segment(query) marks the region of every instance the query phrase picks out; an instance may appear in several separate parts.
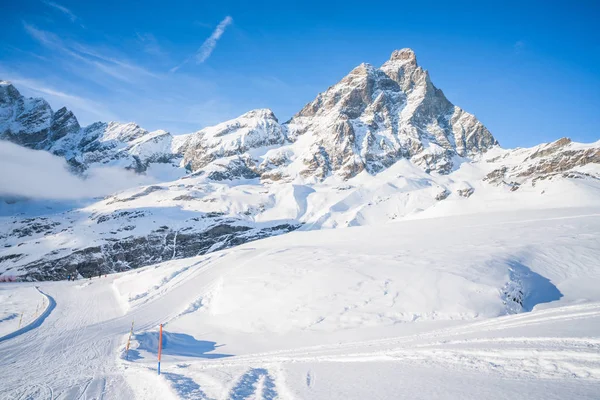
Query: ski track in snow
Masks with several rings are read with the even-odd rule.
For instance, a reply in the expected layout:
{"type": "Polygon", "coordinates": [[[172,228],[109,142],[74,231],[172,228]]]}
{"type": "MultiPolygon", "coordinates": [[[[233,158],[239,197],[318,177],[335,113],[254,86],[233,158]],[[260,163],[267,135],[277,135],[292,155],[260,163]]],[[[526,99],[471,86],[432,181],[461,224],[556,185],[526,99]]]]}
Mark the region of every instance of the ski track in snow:
{"type": "Polygon", "coordinates": [[[40,326],[44,321],[50,314],[56,305],[54,299],[50,296],[46,294],[36,287],[36,288],[41,295],[45,297],[45,298],[48,303],[44,310],[40,310],[41,314],[31,322],[19,329],[15,331],[0,337],[0,342],[11,339],[34,329],[40,326]]]}
{"type": "MultiPolygon", "coordinates": [[[[487,321],[405,337],[288,350],[235,357],[229,360],[191,361],[197,368],[223,370],[252,366],[237,377],[226,398],[231,400],[248,399],[272,400],[278,397],[277,383],[270,369],[275,366],[287,363],[356,363],[377,361],[447,365],[454,368],[501,373],[511,377],[529,375],[540,378],[556,379],[573,377],[600,380],[600,338],[509,337],[454,339],[469,334],[483,334],[539,324],[546,324],[582,318],[600,318],[600,303],[566,307],[498,318],[487,321]]],[[[21,339],[19,357],[4,356],[8,341],[0,345],[0,356],[14,368],[20,364],[27,367],[31,374],[53,384],[23,385],[20,379],[10,387],[4,379],[2,385],[14,399],[38,398],[81,399],[108,398],[117,393],[123,399],[128,387],[120,375],[119,365],[106,365],[106,359],[112,358],[121,345],[119,338],[111,338],[117,325],[125,325],[124,317],[109,320],[96,326],[87,326],[82,322],[86,319],[80,314],[70,319],[82,321],[61,334],[53,329],[54,338],[45,336],[43,329],[27,331],[14,338],[14,342],[21,339]],[[39,351],[43,354],[63,354],[51,365],[32,366],[30,359],[39,351]]],[[[171,386],[180,399],[211,399],[192,377],[168,371],[167,363],[163,377],[171,386]]],[[[308,371],[305,376],[306,387],[315,386],[314,372],[308,371]]],[[[60,325],[60,321],[48,318],[47,324],[60,325]]],[[[126,328],[121,328],[121,334],[126,333],[126,328]]],[[[90,304],[92,309],[99,304],[90,304]]],[[[131,368],[139,368],[131,363],[131,368]]]]}
{"type": "MultiPolygon", "coordinates": [[[[278,383],[270,370],[284,364],[349,363],[391,362],[406,365],[441,365],[458,370],[471,370],[487,374],[500,374],[507,378],[566,379],[585,379],[600,382],[600,338],[572,337],[499,337],[464,339],[452,339],[467,334],[480,334],[514,328],[516,320],[520,320],[520,327],[530,324],[553,324],[559,316],[564,320],[571,320],[574,316],[600,319],[600,303],[581,306],[573,306],[523,315],[505,317],[498,321],[489,321],[488,328],[480,330],[485,324],[479,323],[404,337],[297,349],[235,357],[227,360],[191,361],[197,370],[232,370],[252,366],[239,376],[225,398],[230,400],[287,398],[278,396],[278,383]]],[[[189,377],[178,375],[177,379],[167,376],[181,398],[211,399],[201,389],[201,385],[189,377]],[[197,397],[188,397],[193,393],[197,397]]],[[[307,370],[304,383],[308,389],[315,387],[316,381],[314,372],[307,370]]]]}

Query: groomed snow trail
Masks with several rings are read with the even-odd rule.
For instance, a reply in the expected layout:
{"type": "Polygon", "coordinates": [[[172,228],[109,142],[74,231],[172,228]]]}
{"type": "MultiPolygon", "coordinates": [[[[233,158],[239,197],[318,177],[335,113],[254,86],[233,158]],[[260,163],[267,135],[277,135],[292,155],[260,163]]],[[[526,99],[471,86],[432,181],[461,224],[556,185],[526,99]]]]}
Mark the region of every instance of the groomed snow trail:
{"type": "MultiPolygon", "coordinates": [[[[117,275],[73,282],[42,283],[44,291],[52,298],[51,311],[35,329],[30,329],[0,343],[1,375],[0,392],[3,399],[103,399],[164,398],[171,392],[167,385],[153,377],[141,387],[134,385],[135,393],[126,381],[129,372],[117,361],[121,356],[123,346],[132,322],[135,321],[136,330],[141,331],[155,328],[159,323],[176,317],[168,298],[187,297],[174,291],[167,293],[157,300],[166,300],[166,307],[154,299],[125,315],[122,304],[117,297],[113,283],[117,275]]],[[[136,373],[135,381],[139,382],[144,373],[136,373]]]]}
{"type": "Polygon", "coordinates": [[[126,398],[130,392],[122,374],[116,370],[114,362],[110,362],[115,356],[121,341],[121,329],[118,320],[120,308],[109,285],[101,284],[97,281],[69,282],[67,287],[62,283],[44,285],[44,290],[55,300],[56,306],[40,326],[11,339],[0,343],[0,358],[2,362],[2,388],[3,398],[16,399],[77,399],[126,398]]]}

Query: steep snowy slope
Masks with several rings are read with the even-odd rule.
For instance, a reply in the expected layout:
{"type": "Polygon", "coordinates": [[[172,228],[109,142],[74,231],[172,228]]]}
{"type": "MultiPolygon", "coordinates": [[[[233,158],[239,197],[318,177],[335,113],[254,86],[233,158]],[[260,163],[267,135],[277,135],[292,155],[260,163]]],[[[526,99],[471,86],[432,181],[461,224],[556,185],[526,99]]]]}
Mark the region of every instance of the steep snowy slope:
{"type": "MultiPolygon", "coordinates": [[[[0,390],[9,398],[212,399],[385,399],[389,398],[490,399],[526,398],[531,399],[596,399],[600,382],[600,271],[596,262],[600,257],[600,208],[596,207],[482,214],[391,223],[386,225],[292,233],[193,258],[171,261],[134,271],[74,282],[40,282],[39,297],[47,295],[53,308],[41,323],[8,340],[0,339],[0,390]],[[161,377],[156,374],[159,323],[163,325],[161,377]],[[129,352],[124,351],[132,321],[134,334],[129,352]]],[[[0,284],[0,296],[28,299],[27,284],[0,284]]],[[[1,302],[0,313],[15,313],[13,305],[1,302]]]]}

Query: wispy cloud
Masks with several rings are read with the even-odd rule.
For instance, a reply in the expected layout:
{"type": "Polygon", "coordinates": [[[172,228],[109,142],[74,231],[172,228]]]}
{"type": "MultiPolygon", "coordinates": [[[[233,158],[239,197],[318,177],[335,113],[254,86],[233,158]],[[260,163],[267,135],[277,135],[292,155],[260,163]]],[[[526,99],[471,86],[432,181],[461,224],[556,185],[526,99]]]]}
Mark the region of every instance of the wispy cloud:
{"type": "Polygon", "coordinates": [[[216,46],[217,42],[220,38],[224,32],[227,27],[234,21],[230,16],[226,16],[218,25],[208,39],[207,38],[196,54],[196,59],[197,63],[202,63],[208,59],[216,46]]]}
{"type": "Polygon", "coordinates": [[[71,10],[64,6],[60,4],[50,1],[43,1],[44,4],[57,10],[66,15],[71,21],[71,22],[75,22],[79,20],[79,19],[71,10]]]}
{"type": "Polygon", "coordinates": [[[104,54],[86,46],[82,45],[78,43],[75,43],[70,46],[78,52],[84,55],[90,56],[97,59],[120,67],[124,70],[134,73],[136,76],[143,75],[150,77],[157,78],[157,74],[154,73],[140,66],[114,56],[104,54]]]}
{"type": "Polygon", "coordinates": [[[30,36],[41,44],[53,50],[58,50],[74,59],[93,67],[99,72],[125,82],[131,83],[137,80],[141,76],[157,77],[155,74],[142,67],[136,65],[130,62],[123,60],[111,55],[106,55],[88,47],[75,42],[71,43],[67,43],[60,39],[56,34],[36,28],[36,27],[24,21],[23,24],[25,30],[30,36]]]}
{"type": "Polygon", "coordinates": [[[17,47],[11,46],[9,45],[4,47],[5,49],[20,53],[21,54],[26,56],[35,58],[41,60],[45,62],[49,62],[50,61],[48,58],[36,53],[28,51],[26,51],[17,47]]]}
{"type": "Polygon", "coordinates": [[[57,46],[60,44],[60,40],[57,35],[53,34],[53,33],[37,29],[36,27],[24,21],[23,22],[23,26],[25,30],[31,37],[39,42],[44,45],[49,46],[57,46]]]}
{"type": "MultiPolygon", "coordinates": [[[[141,38],[146,39],[150,44],[155,36],[142,33],[133,41],[114,40],[104,32],[99,32],[98,36],[106,39],[101,46],[71,37],[65,37],[23,20],[22,26],[27,34],[45,49],[36,49],[35,53],[48,59],[42,63],[38,60],[24,60],[17,69],[0,61],[0,78],[12,80],[25,96],[45,97],[54,108],[65,106],[73,111],[83,126],[98,120],[136,121],[149,130],[166,128],[173,133],[186,133],[235,116],[247,110],[251,105],[234,102],[221,98],[218,81],[180,71],[176,74],[168,73],[168,52],[164,57],[151,59],[140,52],[141,38]]],[[[211,39],[200,48],[213,50],[216,43],[231,22],[227,17],[217,27],[213,25],[211,39]]],[[[197,54],[202,54],[200,50],[189,56],[188,62],[195,62],[197,54]]],[[[94,36],[96,32],[87,30],[88,36],[94,36]]]]}
{"type": "Polygon", "coordinates": [[[225,30],[233,21],[232,16],[226,16],[217,26],[210,36],[205,40],[201,46],[194,55],[190,57],[177,66],[173,67],[170,71],[175,72],[188,62],[195,57],[197,65],[205,62],[209,58],[216,46],[218,41],[225,31],[225,30]]]}

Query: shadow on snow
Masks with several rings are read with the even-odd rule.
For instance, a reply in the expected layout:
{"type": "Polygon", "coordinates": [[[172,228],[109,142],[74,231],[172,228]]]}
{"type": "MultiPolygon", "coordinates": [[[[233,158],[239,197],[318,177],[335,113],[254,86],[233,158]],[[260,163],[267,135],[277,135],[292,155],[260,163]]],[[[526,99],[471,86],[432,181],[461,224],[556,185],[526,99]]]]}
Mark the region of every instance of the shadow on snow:
{"type": "Polygon", "coordinates": [[[522,298],[521,305],[524,311],[532,311],[537,304],[546,303],[558,300],[564,296],[555,285],[547,278],[533,271],[528,267],[520,262],[515,260],[508,261],[510,279],[516,287],[521,293],[522,298]]]}
{"type": "MultiPolygon", "coordinates": [[[[182,356],[187,357],[193,357],[209,359],[223,358],[233,356],[229,354],[210,353],[223,345],[217,346],[216,342],[210,341],[196,340],[193,336],[186,334],[163,331],[162,346],[162,355],[182,356]]],[[[153,354],[157,354],[158,348],[158,332],[143,332],[134,335],[135,340],[139,343],[137,350],[143,350],[153,354]]]]}

